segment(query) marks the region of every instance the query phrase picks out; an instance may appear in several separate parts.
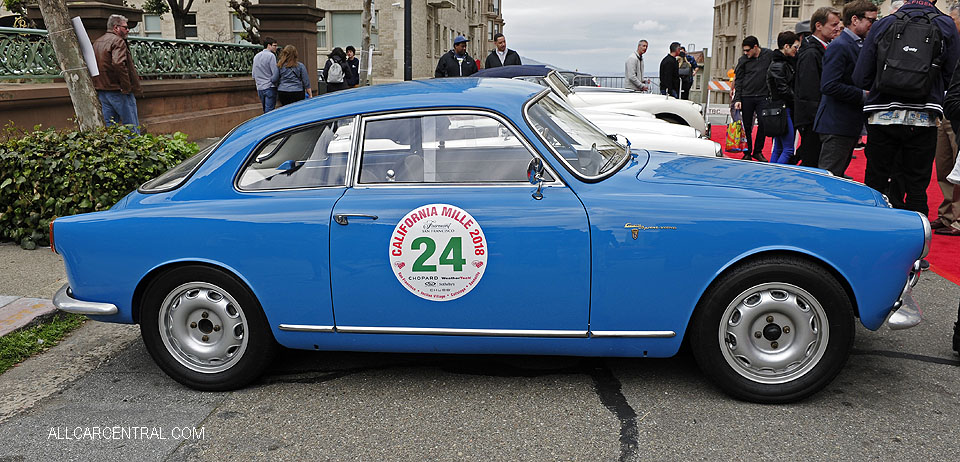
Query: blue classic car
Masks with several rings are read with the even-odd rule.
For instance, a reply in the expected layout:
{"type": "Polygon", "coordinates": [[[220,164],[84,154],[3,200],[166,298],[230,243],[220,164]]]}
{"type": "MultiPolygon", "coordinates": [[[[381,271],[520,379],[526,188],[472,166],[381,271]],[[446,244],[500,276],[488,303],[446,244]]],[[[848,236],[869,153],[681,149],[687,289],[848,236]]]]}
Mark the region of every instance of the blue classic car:
{"type": "Polygon", "coordinates": [[[166,373],[187,386],[204,390],[227,390],[250,384],[268,365],[278,345],[297,349],[397,352],[669,357],[687,341],[704,373],[732,396],[763,403],[799,400],[825,387],[843,367],[852,346],[856,318],[868,329],[909,327],[921,321],[909,292],[930,245],[930,223],[918,213],[892,209],[882,195],[862,185],[813,170],[725,159],[686,157],[617,144],[544,87],[516,80],[464,78],[409,82],[344,91],[290,105],[240,125],[215,145],[134,191],[107,211],[59,218],[52,224],[55,250],[63,256],[69,281],[54,298],[58,308],[108,322],[139,323],[147,350],[166,373]]]}

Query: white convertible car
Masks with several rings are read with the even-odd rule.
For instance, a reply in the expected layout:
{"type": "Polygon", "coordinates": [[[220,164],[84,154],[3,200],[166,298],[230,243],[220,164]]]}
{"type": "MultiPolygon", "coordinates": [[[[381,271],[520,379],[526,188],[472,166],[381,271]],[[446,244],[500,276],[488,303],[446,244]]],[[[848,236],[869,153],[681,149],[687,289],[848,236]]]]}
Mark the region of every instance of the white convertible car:
{"type": "Polygon", "coordinates": [[[606,133],[618,134],[627,138],[634,147],[659,151],[677,152],[681,154],[711,157],[723,157],[721,144],[703,138],[706,128],[699,105],[683,100],[657,95],[611,89],[577,91],[577,87],[570,88],[567,81],[558,72],[539,66],[507,66],[481,71],[473,75],[479,77],[505,77],[531,81],[550,88],[560,95],[581,114],[606,133]]]}

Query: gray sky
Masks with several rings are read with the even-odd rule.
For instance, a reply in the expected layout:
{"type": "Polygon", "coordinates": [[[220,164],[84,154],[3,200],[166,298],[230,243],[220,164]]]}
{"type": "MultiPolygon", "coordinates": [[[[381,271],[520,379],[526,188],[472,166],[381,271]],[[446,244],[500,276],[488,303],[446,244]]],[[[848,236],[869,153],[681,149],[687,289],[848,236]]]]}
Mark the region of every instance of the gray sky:
{"type": "Polygon", "coordinates": [[[711,48],[714,0],[501,0],[505,23],[504,32],[509,47],[524,56],[565,68],[598,74],[623,74],[625,57],[635,50],[639,39],[647,39],[650,47],[644,57],[646,70],[656,72],[661,59],[666,55],[670,42],[677,41],[686,46],[692,43],[699,49],[711,48]]]}

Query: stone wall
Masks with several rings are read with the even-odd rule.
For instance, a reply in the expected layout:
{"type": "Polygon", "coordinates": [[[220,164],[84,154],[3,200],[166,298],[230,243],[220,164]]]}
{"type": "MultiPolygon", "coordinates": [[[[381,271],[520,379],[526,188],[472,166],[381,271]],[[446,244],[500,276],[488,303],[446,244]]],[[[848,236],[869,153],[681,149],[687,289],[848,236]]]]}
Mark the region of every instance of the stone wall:
{"type": "MultiPolygon", "coordinates": [[[[149,133],[161,133],[184,132],[192,139],[221,136],[237,125],[262,113],[262,108],[258,98],[253,80],[248,77],[230,78],[154,80],[141,82],[145,95],[138,99],[138,110],[141,123],[149,133]]],[[[76,126],[70,119],[75,116],[66,86],[62,83],[43,84],[0,84],[0,124],[12,123],[19,128],[29,129],[38,124],[48,127],[67,128],[76,126]]]]}

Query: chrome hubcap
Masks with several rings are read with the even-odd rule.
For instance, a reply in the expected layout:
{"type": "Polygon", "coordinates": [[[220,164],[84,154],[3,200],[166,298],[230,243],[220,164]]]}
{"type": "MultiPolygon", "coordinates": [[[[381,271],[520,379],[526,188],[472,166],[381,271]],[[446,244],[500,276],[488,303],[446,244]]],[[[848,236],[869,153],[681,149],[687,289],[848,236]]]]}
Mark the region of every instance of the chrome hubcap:
{"type": "Polygon", "coordinates": [[[817,365],[825,352],[829,339],[829,327],[826,314],[819,302],[807,291],[788,283],[765,283],[753,287],[741,293],[730,303],[723,314],[719,328],[719,341],[725,360],[740,375],[752,381],[767,384],[776,384],[788,382],[804,375],[817,365]]]}
{"type": "Polygon", "coordinates": [[[164,300],[159,313],[159,322],[161,337],[166,348],[178,362],[192,370],[203,373],[216,373],[229,369],[241,358],[247,346],[246,319],[241,307],[229,293],[214,285],[202,282],[191,282],[182,285],[171,291],[164,300]]]}

